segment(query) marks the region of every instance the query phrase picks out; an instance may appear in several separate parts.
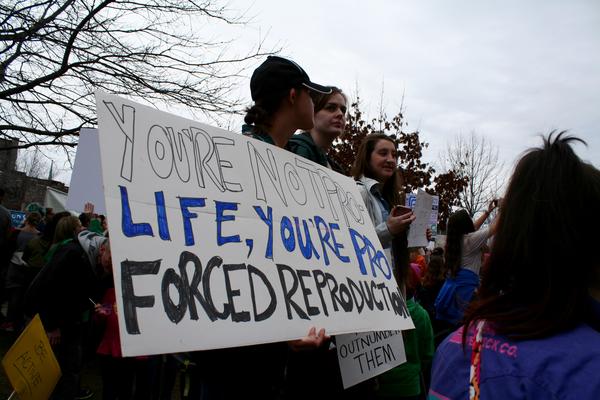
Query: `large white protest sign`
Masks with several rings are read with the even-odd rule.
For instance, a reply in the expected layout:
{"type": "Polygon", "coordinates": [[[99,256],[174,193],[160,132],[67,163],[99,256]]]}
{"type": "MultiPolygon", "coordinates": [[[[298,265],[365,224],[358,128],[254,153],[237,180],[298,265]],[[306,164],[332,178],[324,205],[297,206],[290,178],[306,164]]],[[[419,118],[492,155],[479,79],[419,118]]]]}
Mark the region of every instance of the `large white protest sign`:
{"type": "Polygon", "coordinates": [[[122,350],[126,356],[227,347],[296,339],[305,336],[311,326],[324,327],[329,334],[402,329],[412,326],[409,314],[355,184],[352,180],[286,151],[256,140],[155,110],[115,96],[97,93],[97,103],[102,171],[111,242],[122,350]]]}
{"type": "Polygon", "coordinates": [[[100,165],[100,155],[99,148],[98,129],[84,128],[80,130],[76,156],[68,195],[66,205],[66,209],[83,212],[86,203],[90,203],[94,204],[94,211],[99,214],[105,214],[107,210],[105,206],[100,165]]]}
{"type": "Polygon", "coordinates": [[[378,332],[372,332],[340,335],[336,336],[336,344],[338,358],[344,389],[381,374],[405,362],[406,358],[403,339],[401,331],[380,331],[378,332]]]}

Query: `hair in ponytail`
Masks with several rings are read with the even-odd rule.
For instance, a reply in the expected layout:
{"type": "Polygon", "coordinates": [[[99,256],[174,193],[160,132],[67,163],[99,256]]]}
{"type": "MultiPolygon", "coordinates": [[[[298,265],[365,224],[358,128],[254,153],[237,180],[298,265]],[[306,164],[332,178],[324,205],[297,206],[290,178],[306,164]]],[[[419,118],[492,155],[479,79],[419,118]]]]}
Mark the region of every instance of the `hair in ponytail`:
{"type": "MultiPolygon", "coordinates": [[[[255,104],[246,109],[246,114],[244,120],[246,124],[254,126],[255,130],[262,131],[267,131],[271,124],[271,117],[276,114],[285,98],[289,95],[291,88],[283,90],[280,90],[276,92],[271,92],[261,98],[256,100],[255,104]]],[[[296,90],[301,90],[301,88],[296,88],[296,90]]]]}
{"type": "Polygon", "coordinates": [[[257,104],[255,104],[246,109],[246,114],[244,120],[247,125],[252,125],[260,130],[265,130],[265,128],[269,126],[269,119],[270,115],[269,112],[257,104]]]}

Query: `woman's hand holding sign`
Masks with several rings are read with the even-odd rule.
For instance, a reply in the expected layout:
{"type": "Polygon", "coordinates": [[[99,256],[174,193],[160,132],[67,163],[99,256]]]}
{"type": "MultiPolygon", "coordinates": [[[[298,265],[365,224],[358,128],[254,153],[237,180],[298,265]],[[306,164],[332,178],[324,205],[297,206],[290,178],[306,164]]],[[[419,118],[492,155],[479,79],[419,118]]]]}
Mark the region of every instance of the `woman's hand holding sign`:
{"type": "Polygon", "coordinates": [[[294,351],[303,351],[315,349],[320,347],[331,338],[325,334],[325,329],[323,328],[317,332],[315,327],[311,327],[309,331],[307,336],[297,340],[288,341],[289,347],[294,351]]]}

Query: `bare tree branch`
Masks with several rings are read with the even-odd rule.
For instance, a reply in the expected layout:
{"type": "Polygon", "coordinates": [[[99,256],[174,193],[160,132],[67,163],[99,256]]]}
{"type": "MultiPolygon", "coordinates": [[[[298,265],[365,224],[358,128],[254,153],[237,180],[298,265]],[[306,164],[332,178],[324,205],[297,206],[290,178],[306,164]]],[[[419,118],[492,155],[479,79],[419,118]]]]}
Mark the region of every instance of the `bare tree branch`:
{"type": "Polygon", "coordinates": [[[457,135],[454,140],[440,157],[440,162],[444,170],[451,170],[468,179],[468,184],[465,190],[459,195],[459,206],[467,210],[471,217],[485,209],[493,198],[497,197],[499,185],[499,179],[503,166],[498,157],[498,149],[492,145],[490,141],[484,137],[472,132],[469,136],[457,135]]]}
{"type": "Polygon", "coordinates": [[[96,124],[96,112],[93,94],[97,89],[126,96],[153,106],[168,104],[184,105],[193,114],[199,112],[213,119],[240,111],[242,103],[232,95],[252,60],[270,53],[262,50],[263,40],[243,54],[235,54],[228,48],[233,40],[221,37],[217,40],[200,36],[199,30],[209,23],[223,28],[246,23],[241,17],[232,15],[218,0],[139,0],[0,0],[0,138],[17,138],[22,148],[50,144],[70,147],[76,144],[78,129],[96,124]]]}
{"type": "Polygon", "coordinates": [[[20,151],[17,160],[16,165],[16,169],[23,172],[29,177],[42,178],[47,178],[50,168],[50,167],[45,157],[40,150],[36,147],[33,151],[25,152],[20,151]]]}

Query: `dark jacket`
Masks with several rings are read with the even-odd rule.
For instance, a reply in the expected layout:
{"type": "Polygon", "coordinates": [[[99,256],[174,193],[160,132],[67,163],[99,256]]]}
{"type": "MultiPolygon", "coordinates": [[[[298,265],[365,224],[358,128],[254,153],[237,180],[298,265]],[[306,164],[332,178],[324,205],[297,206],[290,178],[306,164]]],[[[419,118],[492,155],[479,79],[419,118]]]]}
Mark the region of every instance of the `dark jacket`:
{"type": "MultiPolygon", "coordinates": [[[[262,344],[193,352],[190,356],[197,366],[193,372],[193,380],[201,384],[203,390],[213,398],[217,399],[257,398],[265,400],[278,399],[282,385],[288,345],[284,342],[262,344]]],[[[258,131],[254,126],[245,126],[244,135],[269,144],[274,145],[272,138],[266,132],[258,131]]]]}
{"type": "Polygon", "coordinates": [[[39,312],[43,325],[47,332],[62,327],[75,324],[82,321],[82,315],[93,307],[89,297],[93,297],[96,291],[97,279],[93,271],[86,254],[81,246],[77,241],[69,240],[68,242],[59,244],[51,258],[42,269],[30,286],[26,295],[26,313],[32,316],[39,312]]]}
{"type": "Polygon", "coordinates": [[[24,250],[23,257],[23,261],[26,262],[27,266],[38,271],[44,266],[45,262],[45,256],[50,248],[51,242],[46,238],[42,236],[31,240],[32,241],[28,242],[24,250]]]}
{"type": "Polygon", "coordinates": [[[331,169],[339,173],[346,175],[346,173],[340,165],[328,155],[321,148],[316,145],[309,132],[302,132],[302,133],[295,135],[289,140],[288,147],[290,151],[294,153],[326,167],[331,167],[331,169]]]}
{"type": "Polygon", "coordinates": [[[248,131],[244,133],[244,135],[272,145],[275,145],[274,141],[268,133],[261,131],[254,127],[251,127],[248,131]]]}

